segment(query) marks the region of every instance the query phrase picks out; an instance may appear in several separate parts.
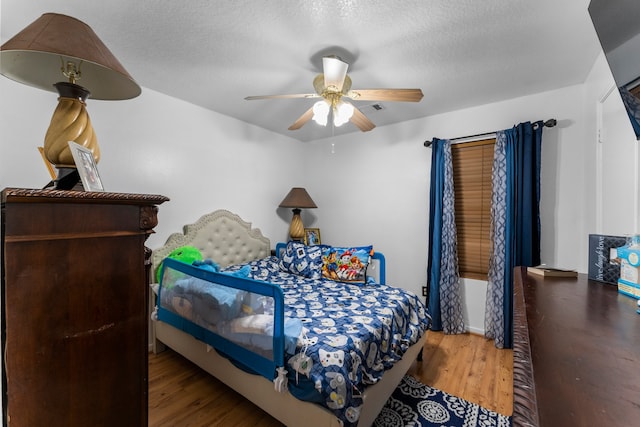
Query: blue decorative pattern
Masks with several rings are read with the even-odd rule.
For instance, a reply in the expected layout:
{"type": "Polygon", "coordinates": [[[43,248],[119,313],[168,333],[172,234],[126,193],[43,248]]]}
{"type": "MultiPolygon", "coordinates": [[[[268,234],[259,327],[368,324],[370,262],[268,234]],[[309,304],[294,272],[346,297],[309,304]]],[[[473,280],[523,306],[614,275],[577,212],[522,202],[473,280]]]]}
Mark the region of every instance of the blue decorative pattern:
{"type": "Polygon", "coordinates": [[[496,347],[504,348],[504,313],[502,309],[504,300],[505,262],[506,242],[505,238],[506,222],[506,198],[507,188],[506,165],[506,137],[505,132],[499,130],[496,134],[496,142],[494,148],[494,155],[492,177],[493,184],[491,210],[491,249],[486,297],[485,322],[485,337],[494,339],[496,347]]]}
{"type": "Polygon", "coordinates": [[[620,87],[619,90],[622,100],[635,133],[637,138],[640,138],[640,100],[632,94],[629,90],[624,87],[620,87]]]}
{"type": "Polygon", "coordinates": [[[419,427],[511,427],[511,417],[502,415],[460,398],[451,395],[421,383],[411,376],[405,376],[388,401],[374,423],[375,427],[404,427],[408,426],[419,427]]]}
{"type": "Polygon", "coordinates": [[[432,144],[432,153],[430,195],[429,241],[429,256],[427,270],[429,292],[428,299],[429,309],[433,317],[432,330],[442,330],[448,334],[460,333],[464,332],[464,323],[462,313],[462,305],[460,295],[457,250],[457,231],[455,222],[453,180],[453,169],[451,155],[451,141],[434,138],[432,144]]]}
{"type": "Polygon", "coordinates": [[[442,326],[444,333],[449,334],[459,334],[465,332],[460,291],[457,246],[457,231],[455,219],[455,199],[453,183],[453,170],[451,152],[451,142],[447,141],[444,147],[444,183],[442,209],[442,235],[441,248],[442,254],[440,262],[440,291],[442,326]]]}
{"type": "Polygon", "coordinates": [[[494,159],[494,176],[496,181],[493,187],[492,226],[493,239],[492,250],[492,261],[490,266],[485,315],[485,333],[487,337],[494,338],[496,346],[500,348],[511,348],[513,344],[513,267],[518,266],[532,266],[540,264],[540,237],[541,227],[539,214],[541,149],[543,122],[539,121],[533,124],[529,122],[521,123],[511,129],[497,132],[497,138],[494,159]]]}
{"type": "MultiPolygon", "coordinates": [[[[384,371],[392,367],[410,346],[418,341],[428,328],[429,318],[425,306],[416,295],[411,292],[381,284],[369,285],[341,283],[322,279],[315,280],[281,271],[277,257],[270,257],[248,263],[251,270],[250,278],[279,285],[284,294],[286,318],[299,318],[303,324],[303,337],[299,342],[296,355],[287,355],[287,369],[296,369],[299,377],[307,377],[321,394],[321,399],[347,426],[356,425],[362,403],[363,386],[376,383],[382,376],[384,371]]],[[[235,271],[242,266],[231,266],[224,271],[235,271]]]]}
{"type": "Polygon", "coordinates": [[[301,243],[290,241],[287,244],[280,261],[280,268],[288,272],[313,279],[319,279],[322,275],[323,258],[322,257],[322,248],[319,246],[307,246],[301,243]]]}

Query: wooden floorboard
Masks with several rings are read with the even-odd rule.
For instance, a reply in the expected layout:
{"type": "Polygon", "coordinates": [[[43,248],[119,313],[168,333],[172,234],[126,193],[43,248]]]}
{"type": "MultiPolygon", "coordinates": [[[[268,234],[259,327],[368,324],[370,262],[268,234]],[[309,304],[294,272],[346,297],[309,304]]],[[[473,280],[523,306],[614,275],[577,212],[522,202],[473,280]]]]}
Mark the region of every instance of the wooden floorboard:
{"type": "Polygon", "coordinates": [[[424,383],[453,395],[463,398],[492,410],[509,416],[513,410],[513,351],[495,348],[493,342],[475,334],[447,335],[440,332],[429,331],[423,354],[423,361],[414,363],[408,372],[419,379],[424,383]]]}
{"type": "MultiPolygon", "coordinates": [[[[208,427],[223,426],[280,427],[282,424],[241,396],[172,350],[168,349],[161,354],[149,354],[149,427],[208,427]]],[[[513,367],[513,354],[511,350],[496,349],[491,341],[475,334],[450,335],[429,331],[425,345],[422,362],[415,361],[408,372],[424,383],[508,416],[512,413],[513,367]]]]}

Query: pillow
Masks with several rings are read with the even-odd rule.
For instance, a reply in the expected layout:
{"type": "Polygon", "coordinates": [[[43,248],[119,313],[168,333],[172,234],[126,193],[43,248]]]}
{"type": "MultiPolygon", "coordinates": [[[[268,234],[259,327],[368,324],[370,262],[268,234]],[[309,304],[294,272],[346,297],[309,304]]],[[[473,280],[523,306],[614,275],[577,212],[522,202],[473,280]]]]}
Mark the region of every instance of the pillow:
{"type": "Polygon", "coordinates": [[[323,266],[322,267],[322,276],[327,279],[337,281],[352,283],[366,283],[366,271],[373,248],[371,244],[370,246],[347,247],[323,246],[322,251],[323,266]]]}
{"type": "Polygon", "coordinates": [[[307,246],[299,242],[291,241],[288,242],[280,260],[279,265],[281,270],[313,279],[320,279],[322,276],[322,248],[318,246],[307,246]]]}

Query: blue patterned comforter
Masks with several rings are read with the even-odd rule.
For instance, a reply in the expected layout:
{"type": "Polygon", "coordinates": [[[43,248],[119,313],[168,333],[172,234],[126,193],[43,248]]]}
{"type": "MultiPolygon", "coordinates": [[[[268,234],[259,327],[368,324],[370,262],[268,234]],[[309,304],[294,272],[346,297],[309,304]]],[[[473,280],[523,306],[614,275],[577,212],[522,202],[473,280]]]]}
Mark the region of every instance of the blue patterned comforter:
{"type": "MultiPolygon", "coordinates": [[[[418,341],[428,328],[429,320],[426,307],[415,294],[401,289],[379,284],[349,284],[320,279],[314,280],[282,271],[275,256],[250,262],[250,278],[279,285],[284,292],[285,304],[285,318],[297,318],[302,321],[303,330],[294,354],[287,354],[287,369],[294,373],[290,385],[290,389],[303,382],[310,383],[318,392],[315,397],[307,396],[304,400],[315,400],[332,410],[347,426],[357,424],[362,403],[361,394],[366,386],[377,382],[386,370],[393,366],[410,346],[418,341]]],[[[236,271],[243,266],[230,266],[225,271],[236,271]]]]}

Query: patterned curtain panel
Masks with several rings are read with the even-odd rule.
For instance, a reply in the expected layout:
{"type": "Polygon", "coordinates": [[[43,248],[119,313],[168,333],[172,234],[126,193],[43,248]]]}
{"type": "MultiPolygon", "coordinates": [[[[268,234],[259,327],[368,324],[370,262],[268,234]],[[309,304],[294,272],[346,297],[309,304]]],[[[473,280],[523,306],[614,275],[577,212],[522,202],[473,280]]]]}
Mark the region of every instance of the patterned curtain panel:
{"type": "Polygon", "coordinates": [[[485,337],[494,339],[496,348],[504,348],[504,310],[501,309],[504,303],[504,287],[506,267],[506,258],[507,196],[506,155],[506,131],[497,131],[496,136],[496,142],[494,148],[494,157],[492,175],[491,228],[491,243],[485,313],[485,337]]]}
{"type": "Polygon", "coordinates": [[[485,336],[494,339],[497,348],[511,348],[513,344],[513,271],[516,266],[531,266],[540,264],[540,220],[539,215],[541,142],[543,123],[539,121],[532,125],[530,122],[522,123],[511,129],[497,132],[494,152],[491,233],[492,245],[490,258],[485,315],[485,336]]]}
{"type": "Polygon", "coordinates": [[[624,87],[620,87],[619,90],[623,103],[625,107],[633,128],[636,136],[636,138],[640,138],[640,100],[631,93],[624,87]]]}
{"type": "Polygon", "coordinates": [[[429,295],[428,300],[428,307],[433,320],[431,329],[443,331],[447,334],[454,334],[463,333],[465,329],[464,324],[460,291],[457,250],[457,234],[455,220],[453,181],[453,172],[450,141],[433,138],[432,144],[432,154],[430,200],[429,243],[428,278],[429,295]]]}

